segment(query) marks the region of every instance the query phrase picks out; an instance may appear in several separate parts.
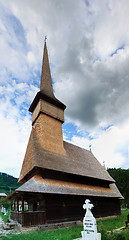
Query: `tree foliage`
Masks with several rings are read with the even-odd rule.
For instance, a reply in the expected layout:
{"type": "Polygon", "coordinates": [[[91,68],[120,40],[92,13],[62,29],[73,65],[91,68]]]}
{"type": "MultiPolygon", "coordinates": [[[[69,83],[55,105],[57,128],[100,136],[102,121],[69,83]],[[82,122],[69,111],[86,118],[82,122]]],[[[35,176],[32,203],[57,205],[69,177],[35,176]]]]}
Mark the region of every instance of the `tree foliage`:
{"type": "Polygon", "coordinates": [[[21,186],[22,185],[17,183],[18,179],[12,176],[5,173],[0,172],[0,192],[3,193],[9,194],[9,193],[13,191],[17,188],[21,186]]]}
{"type": "Polygon", "coordinates": [[[0,205],[4,207],[5,208],[7,209],[5,210],[10,210],[11,206],[11,202],[9,201],[4,201],[4,199],[1,199],[0,201],[0,205]]]}
{"type": "Polygon", "coordinates": [[[116,182],[116,184],[119,190],[123,196],[124,198],[124,204],[129,206],[129,169],[125,169],[117,168],[119,169],[113,168],[112,169],[108,169],[108,171],[111,176],[116,182]]]}

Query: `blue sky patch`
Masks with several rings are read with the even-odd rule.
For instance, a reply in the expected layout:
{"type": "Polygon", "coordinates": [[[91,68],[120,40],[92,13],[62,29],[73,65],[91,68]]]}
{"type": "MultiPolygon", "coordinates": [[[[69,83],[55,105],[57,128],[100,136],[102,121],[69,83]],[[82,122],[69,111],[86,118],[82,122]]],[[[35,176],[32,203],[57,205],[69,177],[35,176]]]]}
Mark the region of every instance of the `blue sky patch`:
{"type": "Polygon", "coordinates": [[[122,46],[118,48],[113,52],[109,55],[112,56],[118,53],[118,50],[120,50],[124,49],[124,45],[122,45],[122,46]]]}

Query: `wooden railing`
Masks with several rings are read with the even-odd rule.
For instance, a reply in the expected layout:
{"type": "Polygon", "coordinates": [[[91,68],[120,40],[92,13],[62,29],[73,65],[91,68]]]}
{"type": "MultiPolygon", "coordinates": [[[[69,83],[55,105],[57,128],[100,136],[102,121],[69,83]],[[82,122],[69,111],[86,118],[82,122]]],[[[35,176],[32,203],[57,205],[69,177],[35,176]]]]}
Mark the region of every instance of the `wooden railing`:
{"type": "Polygon", "coordinates": [[[12,210],[11,215],[11,219],[19,223],[23,226],[32,226],[41,225],[45,224],[46,216],[46,212],[44,211],[36,211],[32,212],[32,211],[16,212],[18,211],[14,212],[12,210]]]}

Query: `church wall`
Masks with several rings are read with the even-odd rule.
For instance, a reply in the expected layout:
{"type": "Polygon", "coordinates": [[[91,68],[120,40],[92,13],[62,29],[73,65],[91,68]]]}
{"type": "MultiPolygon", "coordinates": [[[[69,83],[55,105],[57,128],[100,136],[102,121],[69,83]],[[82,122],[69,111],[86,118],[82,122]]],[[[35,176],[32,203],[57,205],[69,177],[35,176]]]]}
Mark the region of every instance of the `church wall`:
{"type": "Polygon", "coordinates": [[[104,217],[116,215],[120,215],[121,214],[120,207],[120,202],[118,199],[112,198],[107,198],[86,196],[56,195],[48,195],[46,199],[46,221],[47,223],[56,222],[75,220],[82,220],[84,216],[85,212],[82,206],[87,198],[88,199],[94,204],[94,207],[92,211],[95,217],[99,218],[100,217],[104,217]]]}

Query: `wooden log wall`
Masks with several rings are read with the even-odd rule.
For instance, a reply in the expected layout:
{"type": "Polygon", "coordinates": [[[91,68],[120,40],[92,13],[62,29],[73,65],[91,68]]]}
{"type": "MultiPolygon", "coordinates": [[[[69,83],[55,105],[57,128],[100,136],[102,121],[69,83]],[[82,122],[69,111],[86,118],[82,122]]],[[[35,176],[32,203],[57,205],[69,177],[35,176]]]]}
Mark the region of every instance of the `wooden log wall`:
{"type": "Polygon", "coordinates": [[[80,196],[76,196],[64,195],[66,196],[60,195],[48,195],[46,199],[46,222],[57,222],[75,220],[82,220],[85,214],[83,207],[82,207],[86,199],[86,198],[91,200],[91,201],[94,205],[94,207],[92,211],[95,217],[104,217],[108,216],[119,215],[121,214],[120,207],[120,202],[118,199],[108,198],[90,197],[80,196]]]}

